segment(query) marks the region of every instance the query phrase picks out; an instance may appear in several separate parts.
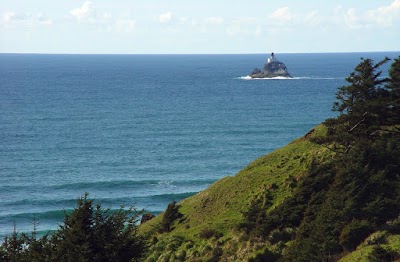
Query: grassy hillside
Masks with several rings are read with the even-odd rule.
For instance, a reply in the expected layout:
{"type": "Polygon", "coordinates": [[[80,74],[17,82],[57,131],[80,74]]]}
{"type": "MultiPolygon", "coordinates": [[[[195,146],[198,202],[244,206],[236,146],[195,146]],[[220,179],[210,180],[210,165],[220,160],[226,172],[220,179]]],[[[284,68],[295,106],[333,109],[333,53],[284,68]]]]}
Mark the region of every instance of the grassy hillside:
{"type": "MultiPolygon", "coordinates": [[[[290,246],[292,241],[277,241],[273,238],[280,238],[283,231],[274,231],[266,239],[252,236],[239,229],[240,224],[246,221],[242,213],[247,211],[254,201],[261,198],[261,201],[271,201],[266,214],[273,213],[277,207],[280,207],[285,199],[290,199],[299,188],[299,184],[309,175],[310,165],[316,162],[321,164],[330,161],[334,156],[333,152],[322,146],[312,142],[312,139],[325,137],[327,130],[325,126],[321,125],[312,130],[304,136],[277,150],[254,161],[233,177],[226,177],[216,182],[206,189],[178,203],[180,212],[182,216],[175,221],[170,232],[160,233],[163,213],[139,227],[140,233],[146,235],[151,244],[146,260],[147,261],[265,261],[265,255],[270,251],[281,253],[290,246]]],[[[396,251],[400,251],[400,232],[391,232],[379,230],[370,234],[363,243],[354,250],[335,257],[332,261],[348,262],[353,261],[375,261],[367,259],[370,253],[378,246],[396,251]]],[[[290,230],[297,231],[297,227],[290,230]]]]}
{"type": "Polygon", "coordinates": [[[148,261],[165,261],[167,257],[196,261],[202,261],[213,258],[213,253],[222,252],[220,259],[239,260],[245,260],[264,248],[265,243],[261,241],[248,241],[241,231],[237,229],[239,225],[243,220],[242,212],[246,211],[253,200],[268,193],[272,202],[270,209],[274,209],[278,205],[286,198],[290,196],[297,185],[297,181],[305,175],[311,162],[316,159],[321,161],[333,154],[325,148],[309,141],[311,137],[324,135],[326,131],[323,126],[318,126],[303,137],[294,141],[288,145],[256,160],[233,177],[226,177],[216,182],[205,190],[178,203],[183,217],[175,222],[171,232],[161,234],[157,232],[162,219],[162,214],[140,226],[140,233],[149,235],[153,242],[148,261]]]}
{"type": "Polygon", "coordinates": [[[339,113],[336,118],[328,119],[303,137],[294,141],[288,145],[256,160],[235,176],[222,179],[203,191],[175,205],[170,205],[164,213],[140,227],[140,231],[150,239],[151,245],[146,261],[296,261],[300,262],[319,261],[393,261],[400,258],[400,58],[396,58],[389,71],[389,78],[382,78],[378,68],[390,60],[386,58],[375,64],[371,59],[363,59],[346,80],[350,84],[339,88],[333,109],[339,113]]]}

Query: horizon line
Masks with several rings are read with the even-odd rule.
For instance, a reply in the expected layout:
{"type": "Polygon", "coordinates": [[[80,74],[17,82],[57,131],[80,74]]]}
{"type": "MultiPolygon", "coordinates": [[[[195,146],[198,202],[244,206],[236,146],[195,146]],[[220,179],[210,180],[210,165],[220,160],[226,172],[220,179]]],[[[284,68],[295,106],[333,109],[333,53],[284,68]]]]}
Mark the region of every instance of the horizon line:
{"type": "MultiPolygon", "coordinates": [[[[0,52],[0,54],[16,54],[21,55],[25,54],[36,55],[251,55],[270,54],[271,52],[266,52],[244,53],[57,53],[35,52],[0,52]]],[[[277,54],[342,54],[340,53],[346,54],[355,53],[353,54],[360,53],[391,53],[400,52],[400,51],[329,51],[325,52],[272,52],[277,54]]]]}

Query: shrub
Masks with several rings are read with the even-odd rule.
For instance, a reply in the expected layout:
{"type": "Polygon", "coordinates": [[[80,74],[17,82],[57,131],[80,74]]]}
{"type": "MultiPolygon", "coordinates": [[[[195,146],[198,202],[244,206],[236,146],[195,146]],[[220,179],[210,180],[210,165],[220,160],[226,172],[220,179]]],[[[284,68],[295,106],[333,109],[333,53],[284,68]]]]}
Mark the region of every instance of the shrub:
{"type": "Polygon", "coordinates": [[[223,235],[223,234],[215,230],[211,229],[205,229],[201,231],[199,235],[201,239],[202,238],[205,239],[209,239],[213,237],[217,238],[218,239],[222,237],[223,235]]]}
{"type": "Polygon", "coordinates": [[[345,226],[341,232],[339,239],[339,244],[343,246],[343,248],[349,251],[351,251],[355,249],[370,233],[372,233],[373,229],[369,222],[365,220],[354,220],[345,226]]]}
{"type": "Polygon", "coordinates": [[[368,256],[368,261],[371,262],[386,262],[394,261],[396,254],[396,252],[389,247],[387,248],[385,248],[379,245],[376,245],[368,256]]]}
{"type": "Polygon", "coordinates": [[[223,253],[223,251],[220,247],[216,247],[218,248],[213,249],[212,253],[212,257],[207,261],[209,262],[218,262],[223,253]]]}
{"type": "Polygon", "coordinates": [[[164,212],[161,224],[161,233],[166,232],[170,232],[172,229],[172,225],[175,220],[182,217],[182,215],[179,211],[180,206],[175,204],[177,203],[174,201],[168,205],[168,206],[165,212],[164,212]]]}
{"type": "Polygon", "coordinates": [[[183,261],[185,261],[186,257],[187,254],[185,250],[181,250],[176,256],[177,259],[183,261]]]}
{"type": "Polygon", "coordinates": [[[295,234],[294,230],[291,228],[286,228],[281,230],[277,229],[272,230],[269,236],[269,241],[273,244],[280,242],[287,242],[292,239],[295,234]]]}
{"type": "Polygon", "coordinates": [[[388,230],[393,234],[400,234],[400,215],[399,217],[387,223],[388,227],[388,230]]]}
{"type": "Polygon", "coordinates": [[[250,262],[264,262],[268,261],[269,262],[273,262],[278,261],[278,260],[280,257],[280,255],[276,254],[271,251],[267,249],[265,249],[263,253],[261,253],[257,254],[253,259],[253,257],[248,260],[250,262]]]}
{"type": "Polygon", "coordinates": [[[188,241],[185,246],[186,249],[191,249],[194,245],[193,241],[188,241]]]}
{"type": "Polygon", "coordinates": [[[374,245],[385,244],[387,242],[386,235],[387,237],[387,233],[384,231],[380,231],[375,233],[374,233],[367,238],[365,242],[366,242],[367,245],[374,245]]]}

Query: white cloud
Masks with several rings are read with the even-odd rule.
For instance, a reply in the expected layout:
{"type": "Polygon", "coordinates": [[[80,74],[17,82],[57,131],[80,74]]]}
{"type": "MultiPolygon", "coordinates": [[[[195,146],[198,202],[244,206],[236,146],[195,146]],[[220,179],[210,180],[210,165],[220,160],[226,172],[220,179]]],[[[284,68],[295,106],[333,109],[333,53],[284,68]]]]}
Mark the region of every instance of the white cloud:
{"type": "Polygon", "coordinates": [[[254,18],[248,18],[244,17],[246,18],[241,18],[233,20],[226,29],[226,33],[230,36],[260,36],[262,32],[261,27],[258,20],[254,18]]]}
{"type": "Polygon", "coordinates": [[[126,14],[115,17],[111,14],[106,12],[98,12],[97,10],[91,1],[86,1],[79,7],[71,10],[69,13],[72,16],[79,22],[87,22],[91,24],[96,26],[97,30],[100,32],[132,33],[136,29],[137,21],[126,14]]]}
{"type": "Polygon", "coordinates": [[[118,19],[112,28],[112,30],[117,32],[120,33],[129,33],[133,32],[136,28],[136,20],[130,19],[118,19]]]}
{"type": "Polygon", "coordinates": [[[287,31],[296,28],[301,27],[305,29],[315,30],[312,28],[317,26],[323,30],[331,30],[336,31],[340,28],[349,30],[370,29],[380,29],[397,26],[400,27],[400,0],[393,0],[390,4],[373,9],[367,10],[359,8],[345,8],[341,6],[337,6],[332,12],[331,14],[320,14],[320,10],[315,10],[304,13],[292,11],[288,6],[278,8],[268,15],[266,26],[268,27],[274,26],[273,29],[266,28],[267,31],[276,30],[283,30],[287,31]]]}
{"type": "Polygon", "coordinates": [[[172,17],[173,17],[171,12],[165,12],[167,13],[160,14],[158,18],[159,22],[162,23],[169,23],[171,21],[172,17]]]}
{"type": "Polygon", "coordinates": [[[359,16],[360,15],[357,15],[356,11],[354,8],[350,8],[345,12],[344,17],[345,24],[346,24],[348,28],[352,29],[356,29],[362,27],[363,24],[359,16]]]}
{"type": "Polygon", "coordinates": [[[375,9],[369,10],[362,12],[357,12],[357,10],[353,8],[348,9],[344,11],[339,9],[339,13],[341,10],[345,25],[349,29],[355,29],[378,28],[385,28],[394,26],[394,24],[400,22],[400,0],[394,0],[390,5],[386,6],[379,7],[375,9]]]}
{"type": "Polygon", "coordinates": [[[304,20],[304,22],[310,25],[315,26],[319,24],[320,24],[321,20],[321,16],[320,16],[318,11],[316,10],[314,10],[305,15],[304,20]]]}
{"type": "Polygon", "coordinates": [[[3,14],[2,15],[2,22],[5,23],[11,23],[15,18],[15,13],[11,11],[7,12],[3,14]]]}
{"type": "Polygon", "coordinates": [[[90,19],[94,19],[96,16],[96,12],[92,2],[88,1],[87,1],[83,3],[82,6],[71,10],[69,13],[79,21],[90,19]]]}
{"type": "Polygon", "coordinates": [[[283,7],[276,9],[270,16],[269,14],[269,18],[275,20],[279,22],[290,22],[294,17],[292,13],[290,12],[289,7],[283,7]]]}
{"type": "Polygon", "coordinates": [[[215,25],[219,25],[224,23],[224,19],[221,17],[208,17],[204,19],[204,21],[206,24],[215,25]]]}
{"type": "Polygon", "coordinates": [[[394,12],[398,11],[400,8],[400,0],[395,0],[388,6],[386,6],[378,8],[378,12],[382,14],[392,14],[394,12]]]}
{"type": "Polygon", "coordinates": [[[381,26],[387,27],[393,25],[394,20],[399,19],[400,15],[400,0],[395,0],[388,6],[386,6],[380,7],[375,10],[373,10],[367,11],[365,15],[367,20],[368,20],[377,24],[381,26]]]}
{"type": "Polygon", "coordinates": [[[16,13],[13,11],[9,11],[4,13],[1,15],[1,24],[6,27],[20,26],[25,27],[32,27],[48,25],[52,25],[53,21],[49,18],[40,13],[36,14],[24,13],[16,13]]]}
{"type": "Polygon", "coordinates": [[[262,27],[259,25],[258,25],[255,30],[254,33],[255,36],[261,36],[263,31],[262,32],[262,27]]]}

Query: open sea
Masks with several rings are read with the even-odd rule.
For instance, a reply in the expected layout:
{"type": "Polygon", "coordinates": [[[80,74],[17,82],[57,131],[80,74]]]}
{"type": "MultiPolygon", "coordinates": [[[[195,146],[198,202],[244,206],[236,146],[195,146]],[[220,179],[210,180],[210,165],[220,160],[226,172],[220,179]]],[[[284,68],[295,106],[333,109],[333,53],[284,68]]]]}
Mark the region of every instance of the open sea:
{"type": "Polygon", "coordinates": [[[173,200],[178,201],[204,189],[220,178],[234,175],[253,160],[278,148],[303,135],[325,119],[336,115],[331,110],[337,88],[346,84],[345,79],[359,62],[361,57],[374,59],[377,63],[386,56],[393,58],[399,56],[398,52],[380,53],[276,54],[277,59],[285,63],[294,79],[250,80],[246,76],[256,67],[262,67],[269,54],[235,55],[74,55],[0,54],[0,239],[12,232],[15,223],[17,232],[32,231],[32,221],[39,221],[38,232],[45,232],[54,229],[63,221],[64,212],[74,208],[77,198],[88,192],[106,208],[117,208],[123,204],[159,214],[173,200]]]}

